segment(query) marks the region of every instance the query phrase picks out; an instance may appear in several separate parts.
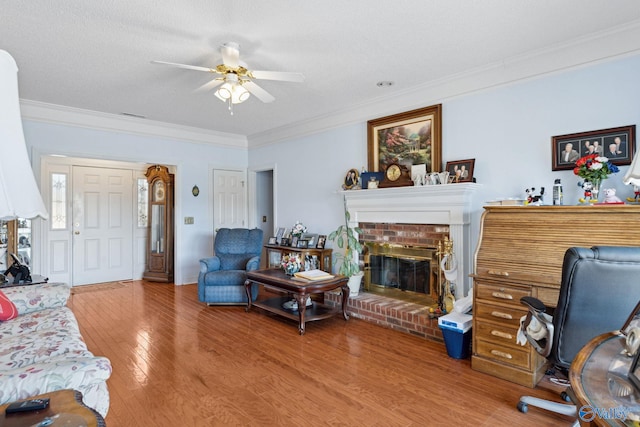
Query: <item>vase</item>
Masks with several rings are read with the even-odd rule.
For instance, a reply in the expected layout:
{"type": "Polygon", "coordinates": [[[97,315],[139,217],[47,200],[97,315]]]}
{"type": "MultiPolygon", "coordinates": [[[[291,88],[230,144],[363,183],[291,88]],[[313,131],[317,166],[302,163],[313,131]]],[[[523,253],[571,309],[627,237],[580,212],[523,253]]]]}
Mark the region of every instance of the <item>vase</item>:
{"type": "Polygon", "coordinates": [[[363,274],[361,271],[360,273],[350,277],[349,276],[348,285],[350,291],[349,296],[352,297],[358,296],[362,279],[363,278],[363,274]]]}
{"type": "Polygon", "coordinates": [[[291,264],[284,267],[285,274],[292,276],[296,273],[300,271],[300,266],[295,264],[291,264]]]}
{"type": "Polygon", "coordinates": [[[600,179],[591,179],[590,182],[592,183],[592,187],[591,192],[592,193],[591,198],[588,203],[598,203],[600,191],[602,180],[600,179]]]}

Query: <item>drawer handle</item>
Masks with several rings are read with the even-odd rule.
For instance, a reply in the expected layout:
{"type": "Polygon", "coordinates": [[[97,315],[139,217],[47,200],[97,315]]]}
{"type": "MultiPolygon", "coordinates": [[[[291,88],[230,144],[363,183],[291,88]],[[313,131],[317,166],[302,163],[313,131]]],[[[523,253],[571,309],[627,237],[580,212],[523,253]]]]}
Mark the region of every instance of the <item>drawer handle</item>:
{"type": "Polygon", "coordinates": [[[505,293],[501,292],[493,292],[492,295],[493,297],[508,300],[513,300],[513,296],[510,294],[505,293]]]}
{"type": "Polygon", "coordinates": [[[491,330],[491,335],[507,339],[511,340],[513,337],[511,334],[495,330],[491,330]]]}
{"type": "Polygon", "coordinates": [[[496,350],[491,350],[491,354],[495,356],[501,357],[507,359],[512,359],[512,355],[508,353],[496,350]]]}
{"type": "Polygon", "coordinates": [[[509,273],[505,271],[488,270],[488,274],[492,275],[505,276],[509,276],[509,273]]]}
{"type": "Polygon", "coordinates": [[[492,316],[508,320],[512,320],[513,319],[512,315],[505,313],[504,313],[497,311],[493,311],[491,314],[492,316]]]}

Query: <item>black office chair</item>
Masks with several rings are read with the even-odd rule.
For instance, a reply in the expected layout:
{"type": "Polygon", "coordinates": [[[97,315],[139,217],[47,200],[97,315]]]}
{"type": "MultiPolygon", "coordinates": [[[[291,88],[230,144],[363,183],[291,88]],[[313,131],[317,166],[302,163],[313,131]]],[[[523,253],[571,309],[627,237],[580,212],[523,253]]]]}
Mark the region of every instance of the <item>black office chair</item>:
{"type": "MultiPolygon", "coordinates": [[[[521,327],[527,341],[557,369],[567,371],[578,352],[593,338],[604,333],[621,329],[630,314],[640,299],[640,247],[625,247],[595,246],[590,249],[573,247],[567,250],[564,256],[560,292],[558,302],[552,318],[545,312],[546,308],[542,302],[532,297],[521,297],[521,303],[527,306],[529,311],[521,327]]],[[[549,401],[529,396],[523,396],[516,407],[522,412],[527,412],[528,405],[571,416],[577,416],[576,405],[549,401]]],[[[565,401],[570,401],[571,392],[570,387],[562,396],[565,401]]]]}

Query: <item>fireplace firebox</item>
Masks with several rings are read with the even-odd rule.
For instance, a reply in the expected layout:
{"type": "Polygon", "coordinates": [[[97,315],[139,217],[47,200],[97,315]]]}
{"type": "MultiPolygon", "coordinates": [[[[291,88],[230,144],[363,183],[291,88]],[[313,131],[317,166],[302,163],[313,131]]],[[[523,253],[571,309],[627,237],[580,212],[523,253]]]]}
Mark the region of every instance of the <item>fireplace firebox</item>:
{"type": "Polygon", "coordinates": [[[364,281],[365,290],[372,293],[379,294],[398,299],[422,304],[436,306],[438,298],[438,282],[439,267],[437,257],[437,248],[421,247],[367,242],[364,257],[365,274],[364,281]]]}

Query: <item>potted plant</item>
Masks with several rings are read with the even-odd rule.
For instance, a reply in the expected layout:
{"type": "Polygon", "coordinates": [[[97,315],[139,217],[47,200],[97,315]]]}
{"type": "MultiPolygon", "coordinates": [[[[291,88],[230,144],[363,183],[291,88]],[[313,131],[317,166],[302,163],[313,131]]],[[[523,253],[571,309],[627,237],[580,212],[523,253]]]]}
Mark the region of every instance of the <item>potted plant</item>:
{"type": "Polygon", "coordinates": [[[356,236],[356,233],[363,233],[359,227],[349,227],[350,215],[347,209],[345,199],[344,215],[345,223],[329,234],[328,239],[333,241],[339,249],[344,249],[344,253],[335,253],[335,259],[341,264],[338,273],[349,278],[348,285],[350,289],[350,296],[354,296],[358,295],[361,281],[364,273],[360,269],[359,262],[359,258],[363,248],[356,236]]]}

